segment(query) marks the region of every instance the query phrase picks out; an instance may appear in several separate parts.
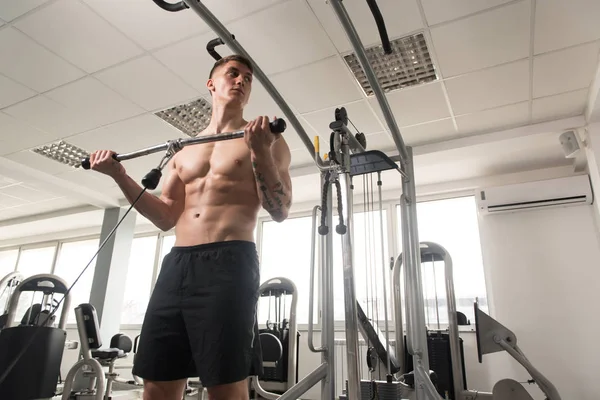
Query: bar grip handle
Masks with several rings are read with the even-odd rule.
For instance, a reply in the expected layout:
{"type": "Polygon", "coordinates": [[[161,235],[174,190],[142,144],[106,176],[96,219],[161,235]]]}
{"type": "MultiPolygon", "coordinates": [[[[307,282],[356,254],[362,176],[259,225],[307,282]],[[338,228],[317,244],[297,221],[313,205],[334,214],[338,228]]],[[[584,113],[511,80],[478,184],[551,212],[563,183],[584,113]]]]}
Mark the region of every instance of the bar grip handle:
{"type": "MultiPolygon", "coordinates": [[[[89,157],[86,157],[81,163],[81,167],[86,170],[88,170],[91,168],[90,161],[89,157]]],[[[118,158],[118,154],[113,154],[112,158],[116,160],[116,161],[120,161],[118,158]]]]}
{"type": "Polygon", "coordinates": [[[279,134],[284,132],[287,126],[287,125],[284,119],[278,118],[269,123],[270,129],[272,133],[279,134]]]}

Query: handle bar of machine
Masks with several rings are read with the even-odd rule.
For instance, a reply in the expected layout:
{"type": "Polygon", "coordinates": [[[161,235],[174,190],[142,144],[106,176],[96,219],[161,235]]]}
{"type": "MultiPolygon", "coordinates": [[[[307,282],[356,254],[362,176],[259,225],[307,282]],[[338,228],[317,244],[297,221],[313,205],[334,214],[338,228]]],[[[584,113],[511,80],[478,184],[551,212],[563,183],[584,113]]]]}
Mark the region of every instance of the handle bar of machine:
{"type": "MultiPolygon", "coordinates": [[[[233,139],[244,137],[244,131],[241,130],[233,132],[229,132],[212,135],[203,136],[186,139],[177,139],[173,140],[141,150],[123,154],[113,154],[113,158],[117,161],[127,160],[166,150],[172,148],[177,151],[181,150],[184,146],[233,139]]],[[[286,128],[286,123],[284,119],[278,118],[268,124],[272,133],[278,135],[284,132],[286,128]]],[[[81,161],[81,167],[87,170],[91,168],[89,157],[88,157],[81,161]]]]}

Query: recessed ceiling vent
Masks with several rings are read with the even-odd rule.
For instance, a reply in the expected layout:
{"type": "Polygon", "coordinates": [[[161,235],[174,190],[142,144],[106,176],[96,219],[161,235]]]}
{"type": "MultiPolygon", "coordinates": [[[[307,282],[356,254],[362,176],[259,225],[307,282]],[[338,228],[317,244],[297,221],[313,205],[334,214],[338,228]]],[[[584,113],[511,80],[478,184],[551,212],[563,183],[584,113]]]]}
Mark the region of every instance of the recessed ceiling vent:
{"type": "Polygon", "coordinates": [[[56,161],[73,167],[77,167],[81,166],[81,161],[89,156],[89,152],[62,140],[57,142],[32,149],[33,152],[41,155],[56,161]]]}
{"type": "MultiPolygon", "coordinates": [[[[385,54],[381,45],[372,46],[365,49],[367,57],[370,62],[382,88],[385,93],[396,90],[437,80],[438,77],[429,52],[425,38],[422,32],[414,35],[400,38],[390,41],[392,52],[389,56],[385,54]]],[[[367,96],[373,96],[374,92],[354,52],[345,56],[344,59],[367,96]]]]}
{"type": "Polygon", "coordinates": [[[202,98],[200,98],[189,103],[180,105],[161,111],[154,114],[164,120],[185,134],[191,137],[195,137],[205,129],[210,122],[212,112],[212,108],[211,104],[202,98]]]}

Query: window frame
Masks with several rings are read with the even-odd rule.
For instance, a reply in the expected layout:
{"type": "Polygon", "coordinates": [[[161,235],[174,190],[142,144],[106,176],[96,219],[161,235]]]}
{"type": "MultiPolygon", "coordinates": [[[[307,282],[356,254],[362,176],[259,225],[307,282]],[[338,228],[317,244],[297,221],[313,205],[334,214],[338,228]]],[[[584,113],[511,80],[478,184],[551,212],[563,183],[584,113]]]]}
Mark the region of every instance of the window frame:
{"type": "MultiPolygon", "coordinates": [[[[388,261],[392,256],[395,262],[399,253],[398,241],[399,237],[398,229],[400,218],[400,195],[397,188],[389,188],[383,195],[382,206],[386,213],[385,222],[387,226],[384,234],[388,234],[388,261]]],[[[88,234],[53,240],[45,240],[38,242],[0,247],[0,251],[17,249],[18,251],[13,271],[17,271],[17,267],[21,257],[22,251],[54,245],[55,250],[50,273],[54,274],[56,265],[63,243],[74,242],[100,238],[100,234],[88,234]]],[[[159,258],[163,248],[165,237],[174,235],[173,229],[165,232],[154,228],[134,233],[133,238],[154,236],[157,242],[154,258],[150,291],[151,295],[157,280],[161,262],[159,258]]],[[[416,203],[439,200],[450,200],[456,198],[476,195],[475,190],[463,190],[423,196],[417,196],[416,203]]],[[[263,223],[274,220],[266,213],[257,218],[255,242],[259,259],[262,261],[263,223]]],[[[288,219],[306,217],[311,218],[313,206],[320,204],[318,199],[316,201],[302,204],[303,208],[289,214],[288,219]]],[[[352,208],[353,213],[365,212],[366,207],[360,194],[354,194],[352,208]]],[[[316,305],[319,311],[322,307],[322,283],[319,278],[314,288],[316,305]]],[[[121,324],[120,330],[140,330],[143,324],[121,324]]],[[[322,331],[322,315],[318,312],[317,321],[313,325],[313,331],[322,331]]],[[[334,328],[336,332],[346,331],[344,321],[334,321],[334,328]]],[[[395,332],[394,317],[388,320],[390,334],[395,332]]],[[[459,327],[460,332],[474,332],[474,326],[459,327]]],[[[308,331],[308,323],[298,324],[298,331],[308,331]]],[[[378,199],[374,199],[372,212],[378,212],[378,199]]],[[[334,224],[337,213],[337,206],[333,202],[334,224]]],[[[76,329],[76,324],[67,324],[67,329],[76,329]]],[[[317,262],[315,271],[316,277],[320,276],[317,262]]],[[[392,302],[393,296],[390,290],[388,297],[392,302]]],[[[485,290],[487,296],[489,291],[486,284],[485,290]]],[[[442,324],[441,328],[445,329],[442,324]]]]}

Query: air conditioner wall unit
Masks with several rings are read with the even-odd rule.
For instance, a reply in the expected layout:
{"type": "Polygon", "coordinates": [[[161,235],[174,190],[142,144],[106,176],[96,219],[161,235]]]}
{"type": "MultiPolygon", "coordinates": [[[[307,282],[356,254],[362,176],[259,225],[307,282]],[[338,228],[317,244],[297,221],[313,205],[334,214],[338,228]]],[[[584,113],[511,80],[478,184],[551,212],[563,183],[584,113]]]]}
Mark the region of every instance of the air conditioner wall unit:
{"type": "Polygon", "coordinates": [[[478,189],[476,197],[479,212],[483,214],[489,214],[563,206],[589,204],[593,203],[593,194],[590,180],[588,175],[574,176],[493,187],[478,189]]]}

